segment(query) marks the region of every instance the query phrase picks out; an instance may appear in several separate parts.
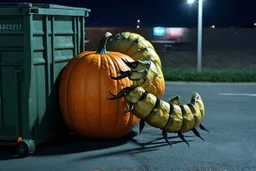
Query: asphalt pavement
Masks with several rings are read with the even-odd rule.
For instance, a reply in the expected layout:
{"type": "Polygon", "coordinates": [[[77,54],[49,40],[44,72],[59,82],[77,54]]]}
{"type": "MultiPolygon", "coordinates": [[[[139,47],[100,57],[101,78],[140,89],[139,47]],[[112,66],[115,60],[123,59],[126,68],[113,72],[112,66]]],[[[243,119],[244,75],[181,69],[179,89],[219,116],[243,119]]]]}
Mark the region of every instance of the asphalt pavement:
{"type": "Polygon", "coordinates": [[[186,133],[186,139],[190,142],[190,147],[184,143],[180,141],[176,134],[169,134],[169,141],[173,144],[172,147],[168,146],[162,137],[161,130],[146,125],[141,135],[138,135],[138,126],[127,136],[120,139],[109,141],[97,141],[76,137],[74,134],[72,138],[54,144],[50,144],[38,147],[34,155],[23,159],[16,158],[10,154],[6,148],[0,147],[0,171],[94,171],[256,171],[256,84],[226,84],[218,83],[214,84],[210,83],[177,83],[167,82],[165,94],[163,99],[167,101],[171,95],[180,95],[183,102],[189,102],[192,91],[197,91],[202,97],[204,101],[206,109],[206,115],[203,123],[210,133],[199,130],[205,142],[196,137],[191,133],[186,133]]]}

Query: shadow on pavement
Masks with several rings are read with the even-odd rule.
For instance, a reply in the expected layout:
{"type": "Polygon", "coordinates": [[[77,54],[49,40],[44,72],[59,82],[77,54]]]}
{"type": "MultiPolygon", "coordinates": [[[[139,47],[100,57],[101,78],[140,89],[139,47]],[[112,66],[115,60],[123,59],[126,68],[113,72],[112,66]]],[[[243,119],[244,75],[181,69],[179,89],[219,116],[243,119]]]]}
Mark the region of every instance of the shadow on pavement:
{"type": "MultiPolygon", "coordinates": [[[[69,136],[66,138],[61,138],[61,139],[46,143],[37,146],[35,152],[32,156],[40,156],[70,154],[83,152],[103,149],[120,146],[125,144],[129,142],[138,145],[139,147],[112,152],[108,152],[101,155],[97,155],[88,157],[88,159],[113,155],[118,154],[125,154],[129,153],[133,154],[137,153],[153,151],[160,147],[169,145],[164,141],[162,137],[159,137],[147,142],[142,143],[135,139],[134,138],[138,133],[132,130],[130,133],[123,137],[116,139],[106,140],[92,139],[78,136],[74,134],[69,136]],[[162,142],[156,142],[160,140],[162,142]]],[[[0,146],[0,160],[18,159],[18,156],[14,155],[13,150],[11,146],[0,146]]],[[[183,141],[170,141],[172,145],[182,142],[183,141]]],[[[177,136],[172,136],[167,139],[172,139],[177,138],[177,136]]],[[[185,136],[188,137],[194,137],[192,136],[185,136]]],[[[190,141],[192,140],[188,140],[188,142],[190,141]]]]}
{"type": "MultiPolygon", "coordinates": [[[[159,147],[168,146],[170,146],[162,139],[164,138],[159,138],[143,143],[141,143],[134,139],[131,140],[131,142],[137,144],[139,147],[122,150],[115,151],[109,152],[105,152],[101,154],[89,155],[83,156],[75,159],[75,161],[80,160],[90,160],[98,158],[111,156],[116,155],[129,154],[134,155],[134,154],[150,152],[157,150],[158,150],[159,147]],[[163,140],[160,142],[156,142],[154,141],[159,141],[157,140],[163,140]]],[[[171,141],[169,142],[173,145],[180,143],[185,143],[182,141],[171,141]]],[[[173,137],[168,137],[168,139],[178,138],[175,136],[171,136],[173,137]]],[[[186,140],[189,142],[193,141],[195,140],[186,140]]],[[[171,147],[167,149],[167,150],[172,148],[171,147]]]]}
{"type": "Polygon", "coordinates": [[[95,139],[78,136],[74,134],[70,136],[66,139],[64,139],[57,141],[40,145],[37,147],[36,152],[34,155],[35,156],[56,155],[67,154],[77,153],[96,150],[109,148],[119,146],[125,144],[138,134],[136,132],[132,130],[132,131],[125,136],[120,138],[107,140],[95,139]]]}
{"type": "MultiPolygon", "coordinates": [[[[126,143],[138,134],[134,131],[132,131],[125,136],[117,139],[105,140],[94,139],[82,137],[74,134],[66,137],[65,138],[63,137],[60,139],[45,143],[36,146],[36,148],[35,152],[32,156],[41,156],[54,155],[69,154],[82,152],[95,150],[104,149],[121,145],[126,143]]],[[[16,159],[19,156],[14,155],[14,151],[13,146],[8,145],[10,146],[0,146],[0,160],[16,159]]]]}
{"type": "MultiPolygon", "coordinates": [[[[131,142],[139,146],[139,147],[122,150],[115,151],[109,152],[105,152],[101,154],[89,155],[83,156],[75,159],[75,161],[80,160],[89,160],[98,158],[111,156],[116,155],[129,154],[133,155],[139,153],[151,152],[157,150],[158,150],[159,147],[168,146],[170,146],[162,139],[164,138],[157,138],[153,140],[143,143],[136,141],[138,140],[132,139],[131,138],[131,142]],[[155,142],[158,141],[161,140],[161,142],[155,142]]],[[[185,143],[182,141],[171,141],[170,139],[178,138],[178,136],[170,136],[168,138],[171,144],[174,145],[180,143],[185,143]]],[[[195,140],[187,140],[187,142],[191,142],[195,140]]],[[[193,136],[184,136],[187,137],[195,137],[193,136]]],[[[171,149],[171,148],[172,147],[168,148],[171,149]]]]}

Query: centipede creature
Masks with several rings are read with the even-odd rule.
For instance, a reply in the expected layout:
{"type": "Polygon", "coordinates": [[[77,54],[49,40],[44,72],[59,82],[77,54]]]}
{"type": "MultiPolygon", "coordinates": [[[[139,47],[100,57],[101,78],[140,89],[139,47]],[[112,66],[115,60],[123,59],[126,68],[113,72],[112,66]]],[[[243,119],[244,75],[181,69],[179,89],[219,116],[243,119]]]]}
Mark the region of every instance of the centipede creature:
{"type": "Polygon", "coordinates": [[[106,99],[111,100],[116,100],[122,98],[128,103],[130,108],[126,111],[133,113],[136,117],[140,118],[139,129],[139,134],[141,134],[146,123],[151,126],[162,130],[162,135],[165,141],[171,146],[171,144],[168,140],[168,133],[177,133],[179,138],[189,146],[188,142],[185,138],[184,133],[192,131],[194,135],[204,140],[201,136],[197,129],[198,128],[205,131],[209,132],[202,123],[205,115],[205,109],[203,101],[200,95],[196,92],[192,92],[192,95],[188,104],[183,104],[180,96],[175,96],[170,98],[169,103],[163,100],[158,98],[153,94],[146,91],[141,85],[146,81],[145,79],[147,74],[150,70],[150,61],[140,61],[128,62],[127,60],[123,60],[126,65],[131,69],[127,71],[120,71],[120,75],[116,77],[110,75],[111,79],[118,80],[127,77],[134,82],[133,86],[124,88],[119,92],[115,95],[110,90],[111,97],[106,99]]]}

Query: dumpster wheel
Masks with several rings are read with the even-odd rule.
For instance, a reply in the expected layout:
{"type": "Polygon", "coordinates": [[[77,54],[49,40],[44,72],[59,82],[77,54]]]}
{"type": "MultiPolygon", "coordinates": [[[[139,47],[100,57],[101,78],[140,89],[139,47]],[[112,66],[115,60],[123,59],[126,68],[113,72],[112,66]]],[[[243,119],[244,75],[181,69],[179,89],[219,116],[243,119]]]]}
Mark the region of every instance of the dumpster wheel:
{"type": "Polygon", "coordinates": [[[17,143],[15,146],[15,151],[19,156],[20,157],[25,158],[23,157],[27,157],[35,152],[35,144],[33,140],[23,139],[22,141],[18,142],[17,143]]]}

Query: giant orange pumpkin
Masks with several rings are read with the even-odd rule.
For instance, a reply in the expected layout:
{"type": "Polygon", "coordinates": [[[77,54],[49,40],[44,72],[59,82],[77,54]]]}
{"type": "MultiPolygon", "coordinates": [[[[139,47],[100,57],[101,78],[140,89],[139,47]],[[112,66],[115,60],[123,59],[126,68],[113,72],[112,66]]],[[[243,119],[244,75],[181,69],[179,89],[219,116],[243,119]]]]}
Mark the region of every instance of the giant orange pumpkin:
{"type": "Polygon", "coordinates": [[[123,98],[116,101],[107,100],[110,95],[109,91],[117,94],[121,89],[132,85],[132,82],[127,78],[122,79],[117,81],[110,78],[110,76],[117,76],[119,71],[121,70],[125,71],[129,69],[123,61],[122,59],[126,59],[129,61],[133,61],[133,59],[126,55],[116,52],[106,52],[106,45],[108,38],[111,34],[107,32],[105,36],[101,41],[97,51],[86,51],[79,54],[70,60],[64,69],[61,77],[59,90],[60,92],[60,106],[63,117],[69,127],[75,132],[84,136],[98,138],[117,138],[126,135],[135,126],[138,121],[138,118],[130,112],[126,112],[129,108],[123,98]]]}

